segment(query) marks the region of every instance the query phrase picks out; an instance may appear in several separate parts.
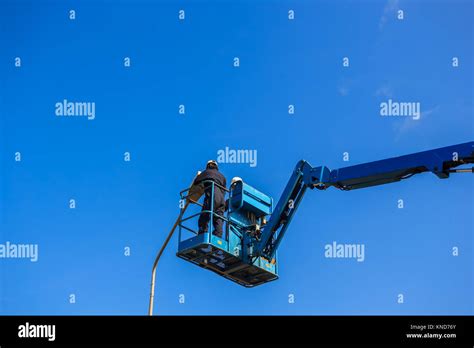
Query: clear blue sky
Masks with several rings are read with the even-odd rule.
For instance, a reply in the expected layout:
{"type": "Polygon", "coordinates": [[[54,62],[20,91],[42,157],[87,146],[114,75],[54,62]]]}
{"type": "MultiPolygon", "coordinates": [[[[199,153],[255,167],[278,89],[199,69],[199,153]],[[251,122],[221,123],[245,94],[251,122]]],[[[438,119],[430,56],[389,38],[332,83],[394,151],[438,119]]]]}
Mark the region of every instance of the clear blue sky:
{"type": "MultiPolygon", "coordinates": [[[[0,243],[38,243],[39,261],[0,259],[0,314],[147,314],[150,274],[153,259],[178,213],[178,192],[187,186],[197,171],[223,147],[258,150],[258,165],[252,169],[248,164],[221,164],[227,179],[237,176],[277,200],[297,160],[335,168],[473,140],[473,3],[469,1],[178,1],[10,1],[0,1],[0,243]],[[403,117],[380,117],[379,104],[389,99],[421,103],[422,117],[417,122],[403,117]],[[96,102],[96,119],[55,117],[55,103],[62,100],[96,102]],[[130,151],[132,162],[123,162],[123,152],[130,151]],[[178,21],[178,10],[186,10],[186,20],[178,21]],[[131,68],[123,67],[123,57],[131,57],[131,68]],[[350,68],[342,67],[342,57],[350,57],[350,68]],[[288,9],[295,9],[295,20],[288,21],[288,9]],[[185,104],[186,115],[178,114],[178,104],[185,104]],[[397,20],[397,9],[404,9],[404,20],[397,20]],[[240,57],[240,68],[233,68],[233,57],[240,57]],[[295,115],[288,115],[288,104],[295,104],[295,115]],[[69,20],[69,9],[76,10],[76,20],[69,20]],[[351,162],[343,162],[342,153],[348,151],[351,162]],[[77,208],[69,209],[69,199],[76,199],[77,208]],[[16,151],[21,152],[22,162],[13,161],[16,151]],[[69,304],[69,294],[76,294],[76,304],[69,304]],[[453,69],[452,58],[459,57],[459,67],[453,69]],[[21,57],[21,68],[15,67],[15,57],[21,57]],[[132,255],[123,256],[128,245],[132,255]]],[[[160,263],[157,279],[156,314],[473,314],[473,176],[459,175],[443,181],[428,173],[401,183],[350,192],[332,191],[308,191],[279,250],[280,280],[254,289],[246,289],[175,257],[178,239],[174,238],[160,263]],[[324,258],[324,246],[331,242],[365,244],[365,261],[324,258]],[[397,199],[404,199],[405,209],[397,209],[397,199]],[[178,302],[179,293],[187,296],[185,305],[178,302]],[[295,294],[295,304],[288,304],[288,294],[295,294]],[[397,304],[397,294],[404,294],[404,304],[397,304]],[[451,256],[456,245],[460,256],[451,256]]]]}

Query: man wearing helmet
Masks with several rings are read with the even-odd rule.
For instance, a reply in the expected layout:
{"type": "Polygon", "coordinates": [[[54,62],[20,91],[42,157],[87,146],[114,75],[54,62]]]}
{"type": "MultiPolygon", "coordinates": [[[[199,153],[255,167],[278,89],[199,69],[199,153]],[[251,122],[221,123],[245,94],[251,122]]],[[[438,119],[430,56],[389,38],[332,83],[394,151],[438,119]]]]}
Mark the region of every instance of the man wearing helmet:
{"type": "MultiPolygon", "coordinates": [[[[225,210],[225,191],[216,185],[214,187],[214,208],[213,223],[214,229],[213,234],[221,238],[223,233],[223,220],[217,217],[215,214],[222,216],[224,216],[225,210]]],[[[226,187],[226,178],[219,171],[217,162],[213,160],[207,161],[206,169],[197,176],[192,185],[198,185],[204,181],[208,181],[210,180],[223,187],[226,187]]],[[[201,213],[198,223],[199,229],[199,234],[207,233],[210,219],[210,213],[201,213]]],[[[202,210],[211,210],[211,196],[212,192],[211,183],[204,183],[205,187],[205,196],[202,210]]]]}

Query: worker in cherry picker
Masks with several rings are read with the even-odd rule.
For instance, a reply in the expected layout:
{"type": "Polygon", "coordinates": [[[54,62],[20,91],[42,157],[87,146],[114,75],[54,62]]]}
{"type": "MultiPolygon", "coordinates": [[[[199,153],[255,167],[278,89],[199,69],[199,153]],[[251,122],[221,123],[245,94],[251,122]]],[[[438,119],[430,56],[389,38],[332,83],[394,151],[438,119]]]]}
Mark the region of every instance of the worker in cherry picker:
{"type": "MultiPolygon", "coordinates": [[[[218,237],[222,238],[224,221],[224,220],[215,215],[224,216],[225,210],[225,190],[214,184],[214,196],[213,223],[214,229],[213,234],[218,237]]],[[[206,169],[197,176],[192,185],[198,185],[206,181],[212,181],[224,188],[226,187],[226,179],[223,174],[219,171],[217,162],[213,160],[209,160],[206,165],[206,169]]],[[[202,211],[211,211],[211,205],[212,185],[210,182],[206,182],[204,185],[204,192],[205,196],[202,211]]],[[[203,212],[200,215],[198,222],[199,230],[199,234],[207,233],[208,231],[210,219],[210,213],[203,212]]]]}

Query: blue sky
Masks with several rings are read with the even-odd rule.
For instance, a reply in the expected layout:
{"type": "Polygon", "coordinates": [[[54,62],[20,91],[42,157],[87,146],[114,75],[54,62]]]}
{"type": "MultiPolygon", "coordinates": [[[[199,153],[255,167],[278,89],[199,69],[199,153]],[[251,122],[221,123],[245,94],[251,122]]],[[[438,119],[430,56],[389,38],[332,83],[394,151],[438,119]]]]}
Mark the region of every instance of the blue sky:
{"type": "MultiPolygon", "coordinates": [[[[473,3],[469,1],[177,1],[9,1],[0,2],[0,242],[39,244],[39,260],[34,263],[26,259],[0,259],[0,314],[147,314],[151,265],[155,255],[178,214],[178,193],[219,149],[256,149],[259,155],[256,168],[245,164],[221,164],[221,170],[228,179],[237,176],[277,200],[298,160],[305,159],[315,166],[341,167],[473,140],[473,3]],[[55,104],[65,99],[96,103],[96,119],[56,117],[55,104]],[[404,117],[380,117],[380,103],[389,100],[421,103],[421,120],[404,117]],[[186,11],[185,21],[177,19],[180,8],[186,11]],[[342,57],[349,57],[350,67],[342,67],[342,57]],[[131,162],[122,161],[126,150],[131,153],[131,162]],[[233,57],[240,57],[240,68],[233,67],[233,57]],[[295,105],[295,115],[288,115],[288,104],[295,105]],[[69,10],[76,10],[76,20],[69,20],[69,10]],[[288,20],[288,10],[295,10],[295,20],[288,20]],[[131,67],[124,67],[124,57],[131,57],[131,67]],[[185,116],[178,113],[178,105],[185,104],[185,116]],[[22,162],[14,162],[15,152],[21,152],[22,162]],[[69,209],[69,199],[76,199],[76,209],[69,209]],[[404,10],[404,20],[397,19],[397,10],[404,10]],[[459,59],[459,67],[452,67],[453,56],[459,59]],[[342,153],[349,152],[350,162],[344,162],[342,153]],[[21,57],[21,67],[15,67],[15,57],[21,57]],[[124,256],[124,247],[130,247],[131,256],[124,256]],[[75,304],[69,302],[70,293],[76,296],[75,304]]],[[[473,176],[458,175],[444,181],[426,173],[400,183],[349,192],[333,190],[307,192],[279,250],[280,280],[248,290],[175,257],[177,241],[174,237],[158,268],[156,314],[473,314],[473,176]],[[324,258],[324,246],[331,242],[365,244],[365,261],[324,258]],[[397,199],[404,199],[404,209],[397,209],[397,199]],[[288,294],[294,294],[296,303],[288,304],[288,294]],[[452,247],[459,247],[459,256],[452,256],[452,247]],[[397,295],[404,294],[404,304],[397,303],[397,295]],[[178,303],[180,293],[185,295],[185,304],[178,303]]]]}

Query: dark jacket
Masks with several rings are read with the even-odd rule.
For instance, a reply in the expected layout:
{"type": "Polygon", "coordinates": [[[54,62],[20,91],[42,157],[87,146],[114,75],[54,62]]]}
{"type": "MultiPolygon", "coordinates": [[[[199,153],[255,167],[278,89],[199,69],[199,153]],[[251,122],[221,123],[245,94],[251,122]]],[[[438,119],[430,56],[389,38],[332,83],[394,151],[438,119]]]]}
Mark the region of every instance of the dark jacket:
{"type": "MultiPolygon", "coordinates": [[[[206,180],[211,180],[221,186],[226,187],[226,180],[224,176],[216,169],[205,169],[202,173],[198,175],[194,181],[196,185],[206,180]]],[[[225,191],[218,187],[214,185],[214,200],[215,208],[217,208],[225,205],[225,191]]],[[[205,196],[206,194],[205,204],[209,204],[209,201],[211,193],[211,184],[206,182],[205,196]]]]}

